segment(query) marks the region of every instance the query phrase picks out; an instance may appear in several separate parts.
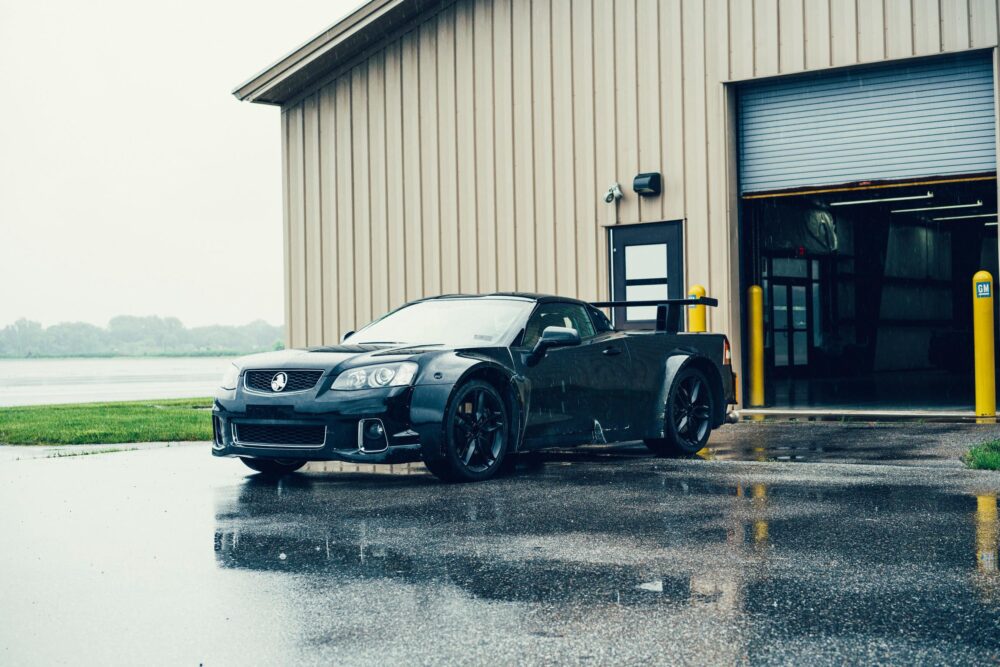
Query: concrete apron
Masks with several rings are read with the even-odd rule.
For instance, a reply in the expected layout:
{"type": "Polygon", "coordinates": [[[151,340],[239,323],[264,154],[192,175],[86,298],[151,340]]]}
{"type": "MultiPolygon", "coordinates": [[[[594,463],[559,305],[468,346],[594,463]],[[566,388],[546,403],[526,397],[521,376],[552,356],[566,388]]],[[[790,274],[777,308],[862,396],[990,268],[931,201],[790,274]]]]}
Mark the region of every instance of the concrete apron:
{"type": "Polygon", "coordinates": [[[999,416],[979,417],[973,411],[937,410],[917,409],[907,410],[850,409],[828,408],[740,408],[729,413],[728,420],[732,423],[745,420],[757,421],[762,420],[841,421],[875,422],[880,421],[954,423],[997,423],[999,416]]]}

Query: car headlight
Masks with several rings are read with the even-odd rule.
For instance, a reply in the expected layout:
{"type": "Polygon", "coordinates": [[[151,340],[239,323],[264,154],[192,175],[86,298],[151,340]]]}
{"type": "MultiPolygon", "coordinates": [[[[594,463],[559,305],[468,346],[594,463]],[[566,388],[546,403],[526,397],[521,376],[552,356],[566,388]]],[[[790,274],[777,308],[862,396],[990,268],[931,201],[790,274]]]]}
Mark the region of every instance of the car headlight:
{"type": "Polygon", "coordinates": [[[417,364],[412,362],[402,362],[400,363],[361,367],[341,373],[332,385],[333,390],[353,390],[410,385],[418,369],[417,364]]]}
{"type": "Polygon", "coordinates": [[[223,377],[220,385],[222,389],[228,390],[232,390],[236,389],[241,370],[235,363],[230,365],[223,377]]]}

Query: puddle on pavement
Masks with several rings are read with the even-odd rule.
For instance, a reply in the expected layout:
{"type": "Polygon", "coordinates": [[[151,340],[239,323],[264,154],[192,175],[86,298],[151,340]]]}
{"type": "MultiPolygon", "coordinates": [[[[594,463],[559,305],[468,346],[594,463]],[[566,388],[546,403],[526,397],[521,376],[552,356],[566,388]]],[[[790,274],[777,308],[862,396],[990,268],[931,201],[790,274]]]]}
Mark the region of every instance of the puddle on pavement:
{"type": "MultiPolygon", "coordinates": [[[[996,493],[949,493],[937,487],[858,484],[816,487],[791,483],[770,484],[754,481],[719,484],[685,474],[637,474],[624,501],[610,511],[599,489],[585,491],[568,483],[539,497],[531,476],[491,485],[432,486],[401,478],[389,487],[370,477],[339,484],[335,478],[289,478],[277,484],[254,481],[244,484],[235,498],[222,499],[217,510],[214,549],[217,566],[227,569],[313,575],[333,586],[375,580],[435,588],[454,587],[473,599],[525,603],[639,606],[659,605],[705,607],[721,613],[764,614],[812,632],[853,627],[895,634],[905,627],[933,633],[943,608],[978,609],[996,615],[1000,607],[1000,582],[997,559],[999,531],[996,493]],[[911,610],[904,623],[897,610],[911,610]]],[[[971,624],[962,630],[986,642],[985,628],[971,624]]]]}

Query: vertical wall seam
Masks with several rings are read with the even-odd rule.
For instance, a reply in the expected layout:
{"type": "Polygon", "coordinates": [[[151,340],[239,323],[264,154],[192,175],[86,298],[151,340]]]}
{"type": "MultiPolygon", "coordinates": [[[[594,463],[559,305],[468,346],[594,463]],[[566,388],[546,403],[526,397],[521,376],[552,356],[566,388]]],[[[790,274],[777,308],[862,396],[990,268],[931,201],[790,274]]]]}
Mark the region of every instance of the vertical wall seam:
{"type": "Polygon", "coordinates": [[[453,95],[455,119],[454,128],[455,137],[453,154],[455,178],[454,186],[455,190],[455,230],[456,270],[455,275],[457,282],[456,291],[461,292],[462,275],[462,218],[461,214],[462,198],[461,188],[458,187],[460,180],[459,174],[460,168],[458,144],[459,125],[458,120],[458,75],[457,26],[458,11],[455,7],[451,28],[451,46],[452,54],[451,61],[453,69],[452,79],[454,88],[453,95]]]}
{"type": "Polygon", "coordinates": [[[854,11],[853,18],[853,32],[855,44],[854,63],[858,63],[862,62],[861,43],[862,43],[861,32],[861,21],[859,0],[853,0],[854,11]]]}
{"type": "MultiPolygon", "coordinates": [[[[664,118],[666,111],[663,104],[663,96],[658,84],[663,80],[663,67],[662,48],[663,36],[661,32],[662,26],[660,1],[654,4],[656,11],[655,23],[657,31],[657,41],[656,60],[658,73],[656,94],[659,152],[659,163],[656,170],[665,174],[664,164],[667,158],[663,150],[666,129],[664,125],[664,118]]],[[[665,216],[664,199],[661,195],[658,219],[663,220],[665,216]]]]}
{"type": "Polygon", "coordinates": [[[472,163],[473,175],[472,192],[473,206],[472,210],[476,212],[476,218],[473,222],[475,229],[475,291],[479,293],[481,284],[480,275],[482,269],[479,248],[479,235],[478,206],[479,202],[478,191],[478,175],[476,174],[479,152],[477,127],[478,123],[478,115],[477,110],[478,102],[476,84],[476,45],[475,22],[475,6],[469,8],[472,13],[470,20],[470,50],[472,81],[472,135],[471,139],[472,147],[472,163]]]}
{"type": "MultiPolygon", "coordinates": [[[[709,115],[708,90],[708,39],[702,39],[703,62],[705,63],[705,74],[702,78],[701,87],[702,85],[703,107],[705,111],[702,121],[706,135],[705,156],[704,165],[706,209],[705,231],[708,250],[712,248],[712,204],[710,170],[712,135],[708,119],[709,115]]],[[[712,283],[712,268],[711,264],[712,254],[709,250],[707,254],[708,261],[705,290],[711,293],[712,283]]],[[[706,16],[703,8],[701,34],[706,36],[706,16]]],[[[777,25],[780,45],[780,14],[777,25]]],[[[687,294],[687,284],[683,293],[687,294]]],[[[779,53],[779,71],[780,69],[780,51],[779,53]]],[[[780,13],[780,3],[775,4],[779,7],[780,13]]]]}
{"type": "MultiPolygon", "coordinates": [[[[597,148],[597,94],[591,96],[590,102],[591,106],[592,123],[591,131],[595,158],[592,170],[592,182],[598,193],[601,185],[597,182],[597,168],[596,164],[597,148]]],[[[597,65],[594,46],[596,42],[596,24],[593,0],[589,3],[590,13],[591,49],[590,53],[591,67],[591,84],[596,93],[597,65]]],[[[594,275],[598,295],[603,294],[610,300],[611,296],[607,291],[603,293],[598,290],[607,290],[608,286],[599,284],[600,271],[596,270],[601,260],[600,253],[600,240],[596,239],[594,250],[595,271],[594,275]]],[[[593,224],[598,226],[597,236],[600,236],[600,216],[597,207],[592,209],[594,216],[593,224]]],[[[596,230],[591,230],[592,235],[596,230]]]]}
{"type": "Polygon", "coordinates": [[[434,19],[435,26],[434,31],[434,51],[435,97],[436,105],[439,110],[435,123],[437,144],[435,154],[436,158],[435,163],[436,172],[438,223],[437,228],[438,288],[443,294],[444,290],[444,254],[443,233],[441,227],[443,194],[441,160],[441,150],[442,138],[440,105],[441,107],[440,62],[439,56],[441,35],[440,27],[441,23],[441,15],[437,14],[434,19]]]}
{"type": "Polygon", "coordinates": [[[573,256],[576,260],[574,268],[574,283],[576,292],[575,296],[579,297],[581,293],[580,284],[580,264],[577,245],[579,236],[579,225],[577,207],[577,180],[576,167],[577,163],[576,142],[576,122],[575,103],[576,85],[574,73],[574,42],[572,29],[574,16],[573,3],[568,4],[570,8],[569,27],[569,61],[570,117],[571,127],[570,140],[572,171],[571,186],[572,194],[572,240],[573,256]]]}
{"type": "Polygon", "coordinates": [[[300,236],[302,256],[302,273],[305,309],[303,316],[305,329],[303,333],[305,344],[309,345],[309,322],[310,318],[309,297],[309,267],[307,231],[308,184],[306,158],[306,134],[305,127],[306,123],[305,100],[300,104],[301,118],[298,141],[300,146],[301,180],[299,191],[301,210],[301,232],[300,236]]]}
{"type": "Polygon", "coordinates": [[[553,154],[550,160],[550,180],[553,190],[551,200],[551,217],[553,245],[552,252],[552,261],[554,273],[553,278],[553,286],[558,292],[559,263],[557,243],[558,239],[556,213],[557,215],[555,186],[556,180],[556,170],[555,147],[556,140],[555,115],[555,76],[553,38],[553,14],[551,0],[549,6],[549,18],[548,23],[549,31],[547,43],[549,52],[548,73],[550,85],[549,90],[549,102],[550,116],[549,120],[551,144],[553,154]]]}
{"type": "Polygon", "coordinates": [[[373,237],[373,199],[372,195],[373,187],[372,173],[371,104],[371,99],[367,91],[370,86],[371,69],[366,62],[365,73],[365,91],[366,135],[365,139],[366,147],[366,153],[368,157],[366,168],[367,174],[367,211],[368,219],[365,227],[368,238],[368,293],[367,298],[369,314],[365,316],[370,319],[373,315],[375,293],[373,260],[374,256],[373,237]]]}
{"type": "Polygon", "coordinates": [[[319,278],[320,292],[319,296],[320,306],[320,344],[324,344],[326,340],[326,330],[325,303],[324,294],[326,290],[325,279],[325,264],[323,260],[324,242],[323,187],[323,173],[322,146],[323,142],[321,97],[323,92],[320,90],[315,94],[316,102],[317,145],[315,147],[317,158],[318,208],[319,218],[317,223],[319,227],[319,278]]]}
{"type": "Polygon", "coordinates": [[[910,11],[909,15],[910,45],[910,54],[911,56],[916,54],[916,29],[914,11],[914,0],[909,0],[909,7],[910,11]]]}
{"type": "MultiPolygon", "coordinates": [[[[534,146],[536,134],[535,119],[535,113],[534,62],[535,58],[534,41],[535,30],[534,19],[534,0],[525,0],[528,5],[529,36],[528,37],[530,90],[531,106],[530,120],[532,141],[531,153],[532,169],[532,181],[537,184],[537,165],[535,161],[535,153],[534,146]]],[[[533,287],[537,292],[539,267],[538,254],[538,246],[537,195],[537,187],[532,187],[531,213],[534,233],[533,254],[534,269],[533,274],[533,287]]]]}
{"type": "Polygon", "coordinates": [[[513,243],[511,261],[513,265],[513,285],[516,290],[519,285],[518,248],[518,181],[515,167],[516,163],[516,107],[514,94],[516,73],[514,66],[514,4],[517,0],[512,0],[509,4],[509,16],[508,27],[510,48],[509,52],[510,90],[509,100],[510,108],[510,123],[511,131],[510,142],[511,174],[511,219],[513,243]]]}
{"type": "Polygon", "coordinates": [[[493,253],[494,257],[493,266],[493,284],[495,288],[499,287],[499,266],[501,261],[499,245],[499,226],[497,184],[499,173],[497,166],[497,130],[498,124],[497,119],[496,80],[495,76],[496,68],[496,5],[492,3],[490,14],[490,56],[491,72],[495,73],[491,83],[493,104],[491,111],[493,120],[492,125],[492,140],[493,148],[492,152],[493,170],[492,186],[493,194],[492,200],[493,210],[493,253]]]}
{"type": "Polygon", "coordinates": [[[937,0],[937,14],[938,18],[937,43],[936,52],[942,52],[944,41],[944,27],[942,5],[942,0],[937,0]]]}

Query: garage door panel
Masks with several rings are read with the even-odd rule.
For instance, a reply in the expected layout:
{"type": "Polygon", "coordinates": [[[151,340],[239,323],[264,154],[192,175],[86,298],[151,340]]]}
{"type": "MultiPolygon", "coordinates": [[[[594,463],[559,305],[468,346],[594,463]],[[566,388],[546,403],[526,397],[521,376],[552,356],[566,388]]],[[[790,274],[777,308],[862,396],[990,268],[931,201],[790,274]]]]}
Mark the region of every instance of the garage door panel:
{"type": "Polygon", "coordinates": [[[796,132],[771,141],[763,140],[748,145],[757,151],[759,155],[765,156],[770,153],[791,154],[798,152],[808,152],[815,153],[815,149],[801,140],[807,137],[814,143],[818,140],[828,140],[830,152],[852,150],[858,137],[864,138],[869,146],[876,146],[887,141],[898,142],[900,138],[907,138],[913,131],[921,134],[908,143],[912,145],[929,142],[941,143],[950,142],[960,142],[965,139],[977,139],[988,138],[995,135],[994,124],[990,122],[970,122],[959,118],[943,131],[938,123],[912,123],[901,126],[886,125],[876,127],[881,131],[877,134],[881,139],[873,139],[865,132],[837,132],[836,127],[825,131],[809,132],[796,132]]]}
{"type": "MultiPolygon", "coordinates": [[[[988,55],[981,53],[972,55],[950,56],[945,59],[928,60],[906,65],[889,65],[861,70],[855,69],[796,77],[794,83],[808,85],[811,97],[820,103],[847,98],[862,98],[951,85],[974,85],[982,82],[982,73],[971,68],[977,66],[976,60],[989,61],[988,55]]],[[[789,81],[780,79],[751,84],[752,88],[747,88],[744,98],[749,105],[765,103],[772,107],[784,104],[795,106],[803,89],[789,81]]]]}
{"type": "Polygon", "coordinates": [[[919,105],[902,106],[897,102],[892,104],[841,106],[826,110],[817,108],[779,113],[757,114],[753,116],[754,120],[745,123],[745,129],[773,129],[776,124],[786,125],[790,122],[803,123],[810,126],[821,126],[832,123],[843,125],[846,121],[857,120],[919,119],[928,116],[953,112],[957,109],[974,118],[987,118],[993,109],[992,91],[975,96],[969,91],[959,91],[946,96],[930,94],[924,96],[919,105]]]}
{"type": "Polygon", "coordinates": [[[814,75],[747,85],[740,91],[740,179],[742,192],[755,192],[825,184],[974,173],[996,170],[996,127],[991,57],[984,52],[911,63],[814,75]]]}

